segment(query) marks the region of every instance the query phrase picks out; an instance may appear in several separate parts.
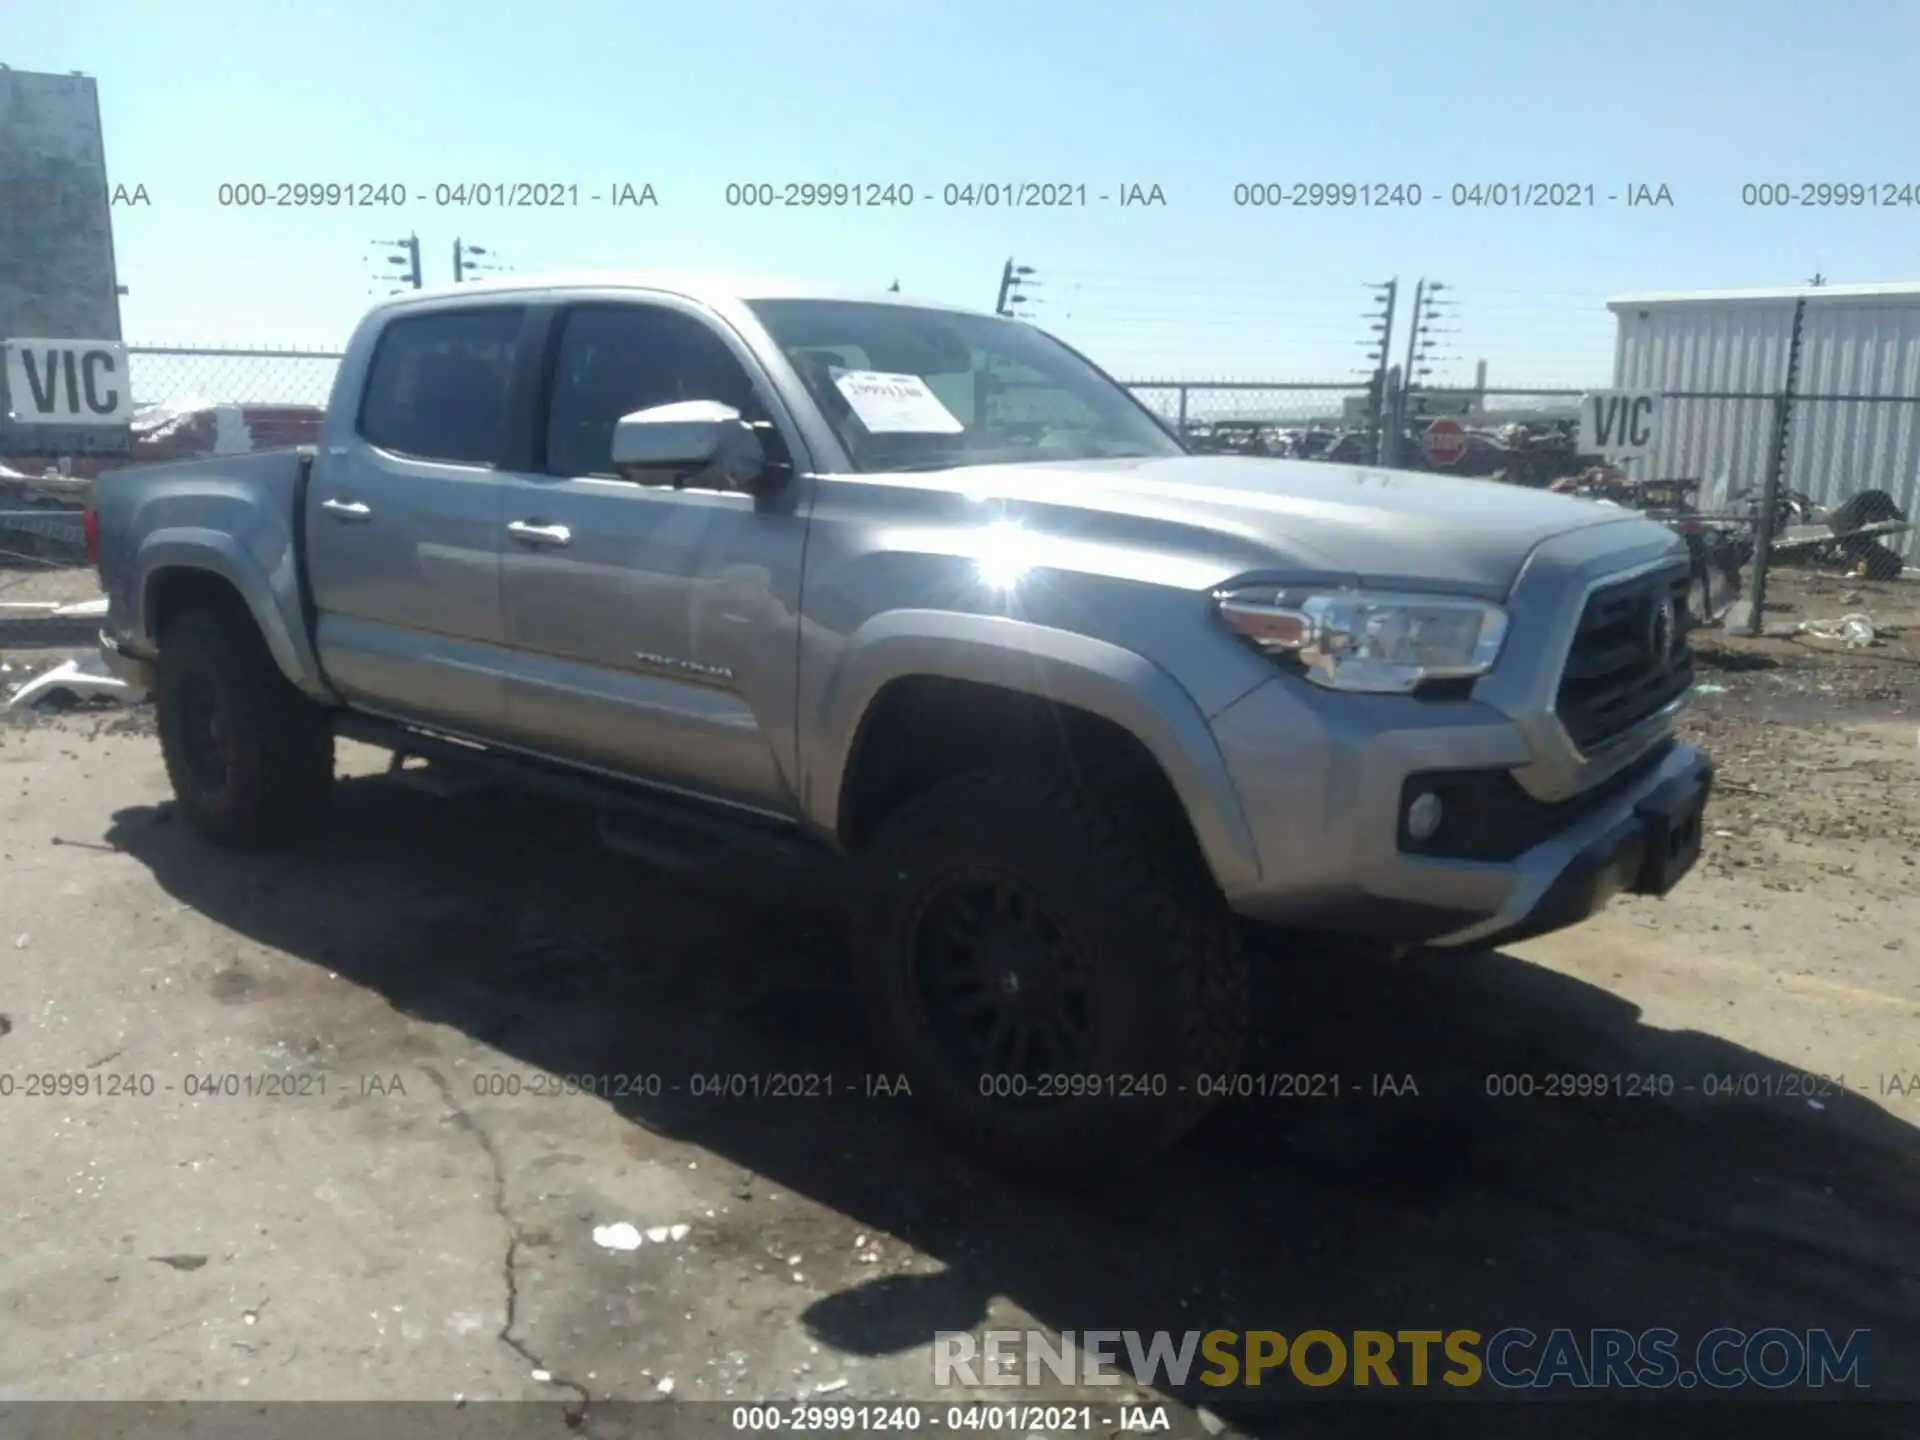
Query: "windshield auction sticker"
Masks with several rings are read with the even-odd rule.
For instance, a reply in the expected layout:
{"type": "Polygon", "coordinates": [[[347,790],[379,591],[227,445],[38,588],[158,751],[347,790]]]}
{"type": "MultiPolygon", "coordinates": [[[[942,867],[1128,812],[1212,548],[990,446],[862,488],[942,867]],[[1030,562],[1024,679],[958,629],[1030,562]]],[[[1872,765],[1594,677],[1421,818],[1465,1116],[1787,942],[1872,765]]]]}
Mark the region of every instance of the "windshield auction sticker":
{"type": "Polygon", "coordinates": [[[928,387],[922,378],[917,375],[835,369],[832,373],[834,383],[869,433],[960,434],[965,428],[928,387]]]}

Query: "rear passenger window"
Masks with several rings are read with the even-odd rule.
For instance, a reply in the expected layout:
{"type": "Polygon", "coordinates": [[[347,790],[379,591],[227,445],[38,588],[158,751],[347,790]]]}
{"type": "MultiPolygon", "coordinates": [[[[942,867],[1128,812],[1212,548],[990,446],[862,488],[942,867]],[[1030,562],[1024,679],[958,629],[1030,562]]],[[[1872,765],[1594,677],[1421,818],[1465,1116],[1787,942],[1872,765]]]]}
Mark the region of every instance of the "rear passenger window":
{"type": "Polygon", "coordinates": [[[384,329],[371,367],[360,417],[359,434],[374,445],[412,458],[472,465],[492,465],[503,459],[506,401],[525,311],[523,307],[491,307],[481,310],[432,314],[397,320],[384,329]]]}
{"type": "Polygon", "coordinates": [[[552,386],[546,442],[547,471],[568,476],[611,474],[611,443],[616,422],[623,416],[652,407],[690,400],[707,400],[729,405],[751,420],[764,419],[749,376],[723,340],[700,321],[674,310],[634,305],[574,308],[565,319],[552,386]]]}

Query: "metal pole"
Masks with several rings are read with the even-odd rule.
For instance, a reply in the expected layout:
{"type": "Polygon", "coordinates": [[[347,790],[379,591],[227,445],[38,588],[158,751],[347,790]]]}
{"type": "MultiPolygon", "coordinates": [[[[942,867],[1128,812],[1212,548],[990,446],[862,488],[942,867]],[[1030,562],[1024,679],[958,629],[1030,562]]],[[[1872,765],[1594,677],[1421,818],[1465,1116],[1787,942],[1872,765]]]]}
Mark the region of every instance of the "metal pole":
{"type": "Polygon", "coordinates": [[[1766,594],[1779,493],[1791,431],[1791,414],[1801,348],[1806,298],[1797,298],[1791,329],[1784,387],[1775,398],[1770,451],[1756,522],[1752,581],[1746,623],[1737,632],[1755,638],[1765,633],[1766,594]]]}
{"type": "Polygon", "coordinates": [[[1187,437],[1188,403],[1188,387],[1183,384],[1178,387],[1178,428],[1183,442],[1187,437]]]}
{"type": "Polygon", "coordinates": [[[1391,466],[1400,462],[1399,450],[1403,435],[1408,395],[1415,382],[1418,340],[1423,328],[1423,305],[1425,282],[1424,277],[1417,281],[1413,302],[1412,318],[1409,327],[1406,357],[1397,391],[1397,403],[1392,408],[1390,420],[1393,439],[1384,456],[1383,463],[1391,466]]]}
{"type": "Polygon", "coordinates": [[[1384,377],[1382,409],[1384,417],[1381,439],[1377,454],[1378,463],[1385,467],[1393,467],[1400,462],[1401,415],[1405,402],[1405,377],[1398,367],[1390,367],[1384,377]]]}
{"type": "Polygon", "coordinates": [[[1012,285],[1014,268],[1014,259],[1010,256],[1004,266],[996,302],[995,313],[1003,316],[1007,314],[1007,298],[1012,285]]]}
{"type": "Polygon", "coordinates": [[[1784,391],[1775,397],[1769,460],[1763,483],[1759,511],[1755,527],[1755,544],[1749,604],[1750,608],[1742,633],[1757,638],[1765,633],[1765,610],[1771,546],[1787,435],[1787,418],[1792,402],[1791,393],[1784,391]]]}
{"type": "Polygon", "coordinates": [[[1386,412],[1388,399],[1387,392],[1390,351],[1397,296],[1397,276],[1386,285],[1384,323],[1381,336],[1377,371],[1372,384],[1373,400],[1370,422],[1375,428],[1375,463],[1384,466],[1390,464],[1390,443],[1386,412]]]}

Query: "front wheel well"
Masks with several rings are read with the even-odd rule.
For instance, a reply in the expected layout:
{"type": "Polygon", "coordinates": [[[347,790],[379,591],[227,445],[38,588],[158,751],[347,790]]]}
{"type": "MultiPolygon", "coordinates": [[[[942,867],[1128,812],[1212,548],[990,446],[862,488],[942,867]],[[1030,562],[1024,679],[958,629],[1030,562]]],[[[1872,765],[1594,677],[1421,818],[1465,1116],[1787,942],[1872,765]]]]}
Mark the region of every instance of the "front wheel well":
{"type": "Polygon", "coordinates": [[[1192,856],[1201,853],[1179,795],[1155,756],[1137,736],[1110,719],[1079,707],[989,684],[934,676],[913,676],[892,681],[874,698],[860,724],[841,790],[838,825],[840,840],[852,851],[863,847],[887,813],[953,775],[988,768],[1036,770],[1056,779],[1069,777],[1078,789],[1124,792],[1128,811],[1142,824],[1188,844],[1192,856]]]}

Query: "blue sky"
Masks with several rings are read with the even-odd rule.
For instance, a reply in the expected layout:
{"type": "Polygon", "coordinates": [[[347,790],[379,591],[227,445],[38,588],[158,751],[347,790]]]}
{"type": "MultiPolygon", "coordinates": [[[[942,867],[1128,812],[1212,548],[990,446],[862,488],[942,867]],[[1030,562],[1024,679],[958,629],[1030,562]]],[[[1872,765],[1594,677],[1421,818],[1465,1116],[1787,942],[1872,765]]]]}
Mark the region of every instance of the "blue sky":
{"type": "Polygon", "coordinates": [[[152,203],[115,211],[127,337],[139,343],[328,344],[343,339],[386,268],[371,240],[418,232],[430,283],[445,282],[455,236],[487,246],[519,272],[574,266],[726,267],[988,306],[1009,255],[1040,272],[1038,319],[1128,378],[1340,379],[1364,364],[1369,281],[1436,277],[1452,287],[1441,356],[1453,374],[1486,356],[1495,382],[1587,384],[1611,366],[1611,293],[1797,283],[1818,270],[1837,283],[1914,278],[1920,209],[1755,209],[1740,202],[1747,181],[1920,182],[1913,149],[1920,10],[1889,0],[1641,0],[1431,4],[1080,0],[784,4],[763,0],[546,0],[529,5],[473,1],[1,0],[0,60],[20,69],[87,72],[100,82],[111,182],[145,188],[152,203]],[[1028,210],[947,207],[942,186],[999,180],[1084,183],[1092,194],[1159,185],[1165,207],[1028,210]],[[1236,207],[1234,185],[1252,181],[1415,182],[1426,192],[1419,208],[1276,211],[1236,207]],[[223,209],[220,184],[397,181],[413,195],[406,210],[223,209]],[[729,181],[910,183],[912,208],[807,211],[728,208],[729,181]],[[1502,181],[1592,183],[1602,204],[1565,212],[1453,207],[1449,186],[1502,181]],[[537,210],[437,207],[436,185],[521,180],[579,185],[580,207],[537,210]],[[585,199],[622,182],[653,185],[658,206],[618,210],[585,199]],[[1668,185],[1672,206],[1634,209],[1603,199],[1633,184],[1668,185]]]}

